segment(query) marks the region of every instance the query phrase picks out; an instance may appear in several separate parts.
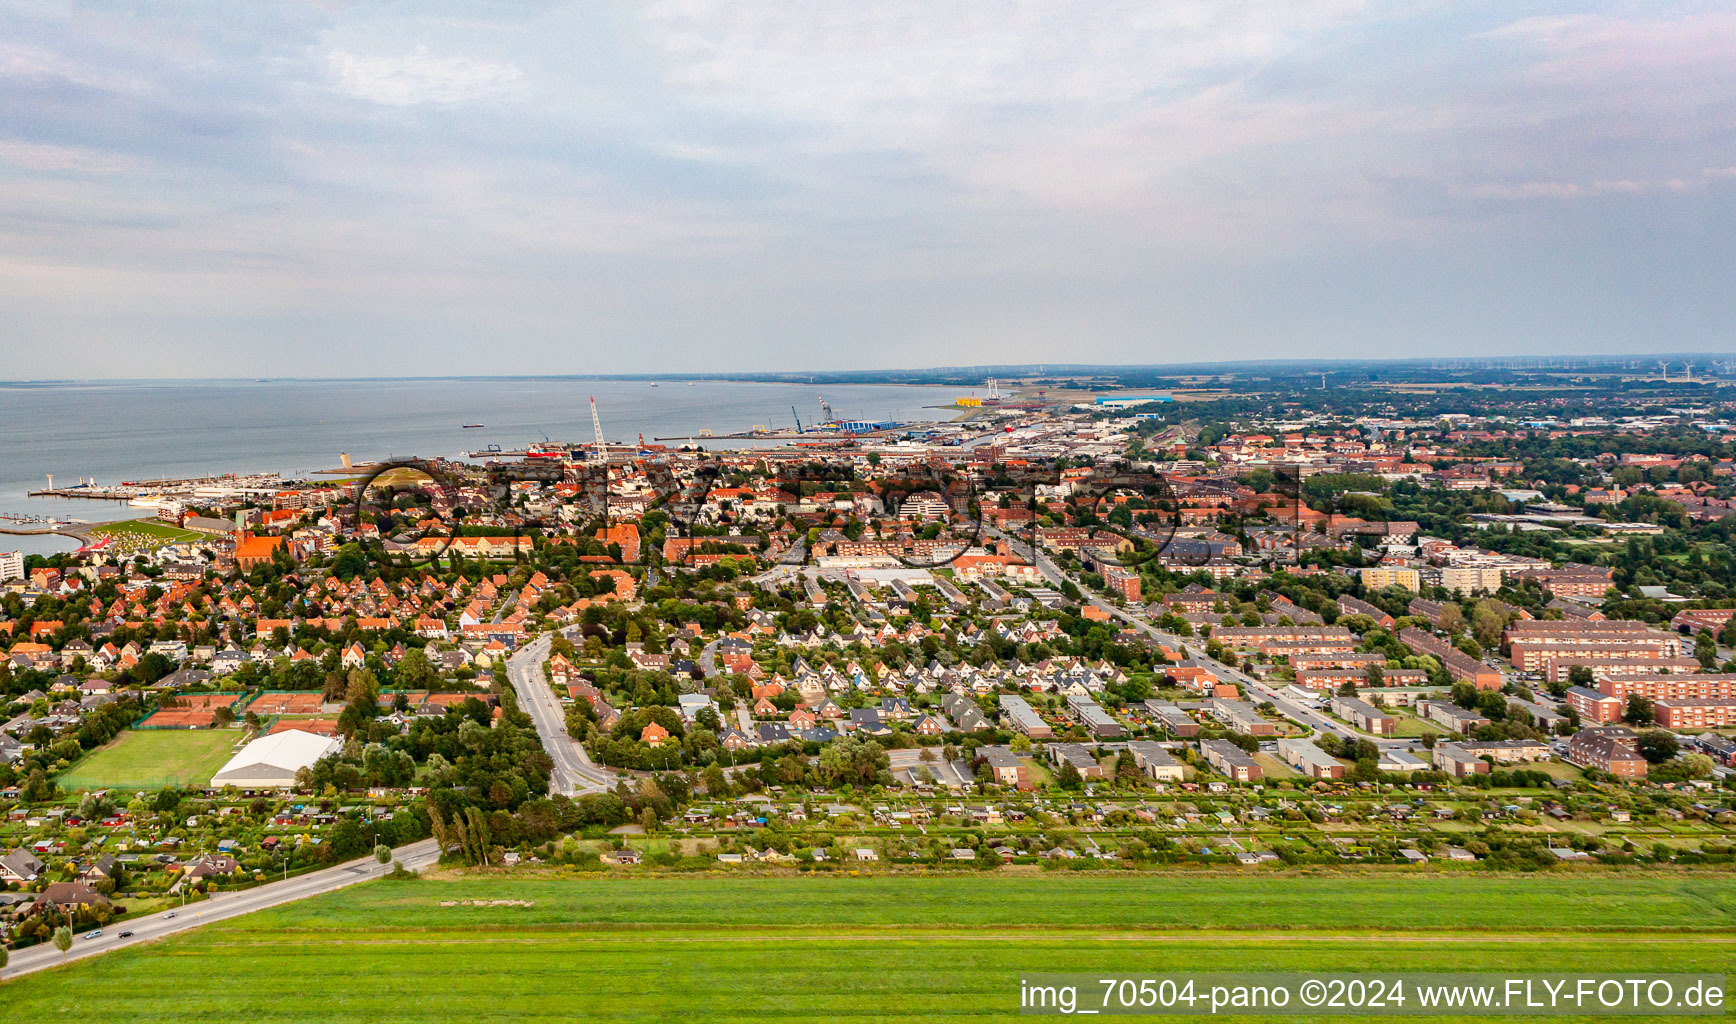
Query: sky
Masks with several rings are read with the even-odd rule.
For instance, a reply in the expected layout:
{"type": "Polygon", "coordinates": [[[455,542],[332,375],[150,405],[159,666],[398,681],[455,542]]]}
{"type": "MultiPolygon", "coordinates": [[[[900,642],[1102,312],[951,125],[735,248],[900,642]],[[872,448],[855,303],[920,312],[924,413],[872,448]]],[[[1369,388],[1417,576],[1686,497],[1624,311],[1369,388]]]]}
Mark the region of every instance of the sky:
{"type": "Polygon", "coordinates": [[[1725,4],[1167,0],[1029,3],[883,0],[872,4],[714,0],[559,3],[79,3],[0,0],[0,379],[753,371],[1058,362],[1149,363],[1285,358],[1736,351],[1736,6],[1725,4]]]}

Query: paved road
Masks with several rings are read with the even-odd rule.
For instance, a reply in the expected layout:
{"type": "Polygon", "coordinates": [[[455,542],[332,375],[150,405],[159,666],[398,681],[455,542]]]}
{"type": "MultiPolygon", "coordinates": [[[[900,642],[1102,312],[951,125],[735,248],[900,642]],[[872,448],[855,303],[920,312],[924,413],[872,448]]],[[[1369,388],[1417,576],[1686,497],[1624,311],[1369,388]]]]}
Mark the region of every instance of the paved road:
{"type": "Polygon", "coordinates": [[[599,792],[613,789],[615,782],[613,771],[594,764],[581,744],[567,733],[565,709],[541,673],[541,665],[549,656],[553,635],[543,635],[522,648],[508,660],[508,675],[517,694],[520,707],[531,716],[543,746],[555,763],[550,785],[553,791],[568,795],[580,792],[599,792]]]}
{"type": "Polygon", "coordinates": [[[704,678],[710,679],[721,673],[717,664],[717,651],[721,640],[715,639],[703,646],[696,663],[700,669],[704,678]]]}
{"type": "MultiPolygon", "coordinates": [[[[1415,745],[1413,740],[1361,736],[1349,727],[1279,696],[1277,689],[1228,664],[1219,662],[1215,670],[1221,676],[1240,683],[1256,702],[1269,701],[1283,714],[1320,732],[1330,732],[1345,740],[1359,738],[1370,739],[1381,747],[1407,749],[1415,745]]],[[[1092,593],[1081,586],[1080,591],[1090,603],[1116,618],[1186,654],[1187,650],[1184,640],[1126,612],[1106,599],[1092,593]]],[[[1015,553],[1030,559],[1050,582],[1058,586],[1066,576],[1042,551],[999,530],[985,525],[985,532],[1007,543],[1015,553]]]]}
{"type": "MultiPolygon", "coordinates": [[[[223,893],[180,908],[103,927],[101,936],[94,939],[76,938],[70,950],[63,956],[51,943],[43,943],[12,954],[8,967],[0,972],[0,978],[12,978],[67,962],[158,939],[169,935],[381,877],[392,870],[391,864],[380,865],[372,856],[240,892],[223,893]],[[133,931],[132,937],[121,939],[121,931],[133,931]]],[[[413,871],[434,864],[438,858],[437,844],[431,838],[396,849],[396,860],[413,871]]]]}
{"type": "Polygon", "coordinates": [[[517,603],[521,591],[513,590],[500,601],[497,609],[489,621],[494,624],[499,624],[517,603]]]}

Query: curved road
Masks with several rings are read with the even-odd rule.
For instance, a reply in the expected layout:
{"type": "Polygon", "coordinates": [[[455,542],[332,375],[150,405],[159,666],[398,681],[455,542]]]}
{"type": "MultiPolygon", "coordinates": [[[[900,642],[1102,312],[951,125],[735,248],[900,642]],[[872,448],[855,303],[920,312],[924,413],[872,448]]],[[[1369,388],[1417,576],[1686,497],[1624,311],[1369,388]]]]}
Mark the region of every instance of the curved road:
{"type": "Polygon", "coordinates": [[[543,746],[555,763],[550,783],[552,791],[570,796],[580,792],[600,792],[614,789],[616,773],[592,762],[582,745],[567,733],[565,709],[543,676],[541,666],[549,656],[553,635],[543,635],[520,649],[508,660],[508,674],[518,698],[519,706],[530,715],[543,746]]]}
{"type": "MultiPolygon", "coordinates": [[[[392,864],[378,864],[372,856],[239,892],[222,893],[186,906],[105,926],[100,937],[89,939],[77,936],[70,950],[63,955],[50,943],[43,943],[13,953],[8,966],[0,972],[0,979],[7,979],[95,955],[148,942],[205,925],[379,878],[391,872],[392,864]],[[132,931],[130,938],[119,938],[122,931],[132,931]]],[[[412,871],[434,864],[438,858],[437,843],[429,838],[394,850],[395,860],[412,871]]]]}

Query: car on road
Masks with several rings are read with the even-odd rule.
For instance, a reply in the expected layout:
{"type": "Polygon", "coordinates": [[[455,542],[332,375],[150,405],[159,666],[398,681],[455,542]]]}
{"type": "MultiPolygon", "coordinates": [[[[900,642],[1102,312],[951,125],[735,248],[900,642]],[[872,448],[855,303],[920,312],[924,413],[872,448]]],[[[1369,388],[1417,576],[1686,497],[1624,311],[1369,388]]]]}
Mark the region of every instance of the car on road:
{"type": "Polygon", "coordinates": [[[119,933],[118,938],[125,939],[133,937],[135,933],[131,930],[126,930],[119,933]]]}
{"type": "Polygon", "coordinates": [[[90,940],[100,937],[103,932],[99,929],[95,930],[92,930],[81,937],[86,940],[90,940]]]}
{"type": "Polygon", "coordinates": [[[177,915],[177,911],[168,911],[164,916],[165,919],[174,919],[177,915]]]}

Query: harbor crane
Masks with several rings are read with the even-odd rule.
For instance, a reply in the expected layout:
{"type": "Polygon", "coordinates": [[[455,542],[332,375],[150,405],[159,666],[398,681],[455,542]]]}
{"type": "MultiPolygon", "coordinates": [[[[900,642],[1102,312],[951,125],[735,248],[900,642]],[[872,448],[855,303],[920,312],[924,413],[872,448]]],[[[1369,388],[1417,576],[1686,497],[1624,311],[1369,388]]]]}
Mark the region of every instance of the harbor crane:
{"type": "Polygon", "coordinates": [[[791,406],[792,414],[795,420],[796,432],[799,434],[803,432],[803,428],[800,420],[799,413],[794,405],[791,406]]]}
{"type": "Polygon", "coordinates": [[[608,462],[608,455],[600,422],[600,418],[593,395],[589,399],[591,417],[593,422],[595,445],[591,461],[598,464],[602,464],[608,462]]]}

